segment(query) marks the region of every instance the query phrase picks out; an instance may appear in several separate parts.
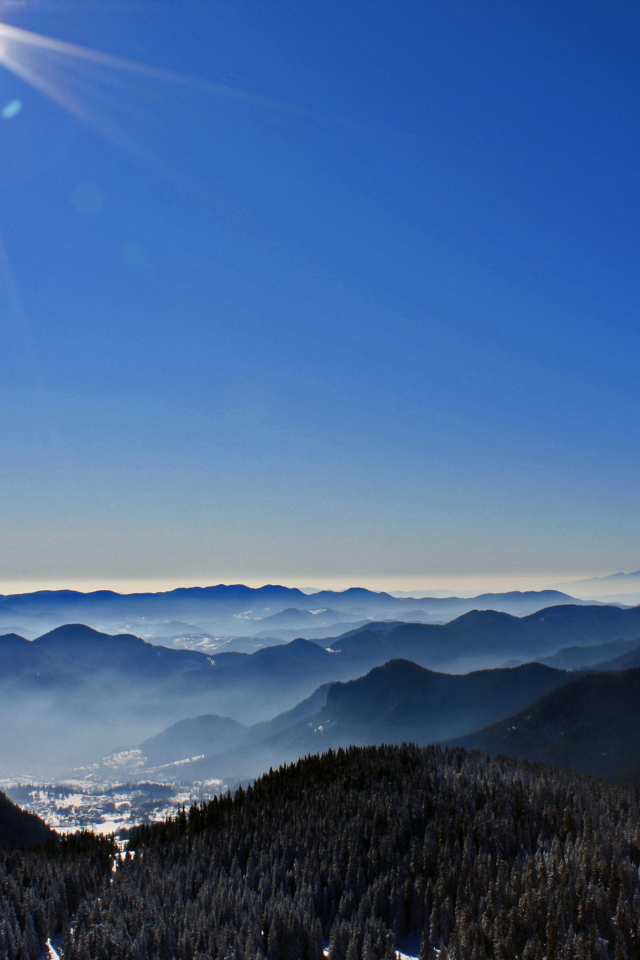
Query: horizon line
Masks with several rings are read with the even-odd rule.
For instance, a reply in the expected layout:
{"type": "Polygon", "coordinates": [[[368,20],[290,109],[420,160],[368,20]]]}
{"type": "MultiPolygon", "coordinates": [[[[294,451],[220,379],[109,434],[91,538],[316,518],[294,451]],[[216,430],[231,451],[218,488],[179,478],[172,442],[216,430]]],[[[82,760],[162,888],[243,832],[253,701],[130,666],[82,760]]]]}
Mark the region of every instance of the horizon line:
{"type": "Polygon", "coordinates": [[[327,577],[323,576],[268,578],[252,577],[231,577],[223,579],[198,577],[189,578],[169,577],[124,577],[66,578],[0,579],[0,596],[7,597],[36,593],[70,591],[86,595],[98,592],[110,592],[121,595],[131,595],[143,593],[168,593],[182,589],[205,589],[221,586],[242,586],[257,590],[269,586],[296,589],[308,595],[325,591],[341,593],[354,589],[364,589],[374,593],[403,594],[410,597],[480,595],[489,593],[562,591],[562,587],[590,581],[593,587],[605,577],[626,576],[631,574],[583,574],[506,576],[500,575],[435,577],[397,576],[327,577]]]}

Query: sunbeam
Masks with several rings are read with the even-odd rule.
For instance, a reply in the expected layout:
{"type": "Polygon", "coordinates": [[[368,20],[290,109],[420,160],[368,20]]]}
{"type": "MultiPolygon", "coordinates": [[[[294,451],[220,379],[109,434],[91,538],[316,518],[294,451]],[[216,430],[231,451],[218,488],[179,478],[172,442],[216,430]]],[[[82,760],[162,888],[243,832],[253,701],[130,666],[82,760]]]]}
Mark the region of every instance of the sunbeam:
{"type": "Polygon", "coordinates": [[[35,69],[27,63],[5,51],[1,61],[9,70],[72,114],[96,130],[103,136],[120,147],[141,158],[149,159],[134,140],[124,134],[112,124],[102,119],[82,105],[81,101],[75,94],[73,90],[41,71],[35,69]]]}
{"type": "MultiPolygon", "coordinates": [[[[40,50],[74,60],[89,62],[116,70],[137,74],[147,78],[183,86],[220,97],[290,114],[312,118],[314,114],[296,105],[273,98],[259,96],[238,88],[188,76],[53,38],[0,22],[0,63],[17,74],[21,59],[21,50],[40,50]]],[[[64,102],[59,96],[48,92],[45,85],[36,83],[34,78],[37,72],[32,69],[29,80],[25,72],[18,74],[59,102],[64,102]]]]}

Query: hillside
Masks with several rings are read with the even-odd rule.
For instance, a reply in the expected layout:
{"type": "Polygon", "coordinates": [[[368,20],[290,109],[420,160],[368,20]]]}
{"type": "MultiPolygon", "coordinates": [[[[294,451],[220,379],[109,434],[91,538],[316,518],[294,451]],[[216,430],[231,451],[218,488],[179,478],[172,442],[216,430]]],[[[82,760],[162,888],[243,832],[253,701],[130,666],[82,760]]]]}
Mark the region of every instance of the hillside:
{"type": "Polygon", "coordinates": [[[566,673],[534,663],[514,668],[478,671],[463,675],[451,675],[435,673],[403,660],[393,660],[363,677],[349,682],[332,684],[328,691],[326,706],[320,717],[337,734],[353,742],[375,743],[412,741],[424,744],[447,737],[452,728],[476,729],[488,715],[510,715],[515,704],[522,705],[533,702],[542,695],[566,682],[566,673]]]}
{"type": "MultiPolygon", "coordinates": [[[[594,666],[595,669],[606,669],[603,662],[620,658],[640,647],[640,639],[635,639],[627,640],[614,640],[603,643],[586,646],[572,646],[560,649],[554,654],[547,657],[537,658],[539,662],[558,669],[573,670],[594,666]]],[[[628,666],[638,665],[632,663],[628,666]]]]}
{"type": "Polygon", "coordinates": [[[532,705],[510,717],[477,732],[455,739],[455,743],[470,749],[480,749],[492,755],[507,754],[515,757],[555,764],[609,779],[628,779],[640,783],[640,669],[632,669],[621,673],[590,673],[579,677],[543,697],[532,705]]]}
{"type": "Polygon", "coordinates": [[[22,809],[11,801],[4,793],[0,792],[0,848],[15,848],[31,846],[48,842],[57,838],[57,834],[40,818],[22,809]]]}
{"type": "Polygon", "coordinates": [[[306,754],[349,745],[413,742],[425,744],[474,730],[537,700],[540,696],[566,682],[566,673],[533,663],[516,668],[481,671],[465,675],[446,675],[427,670],[411,662],[394,659],[353,682],[327,684],[293,710],[272,720],[247,728],[231,727],[220,717],[202,717],[175,725],[139,747],[132,759],[147,776],[182,780],[187,768],[191,779],[251,777],[284,762],[294,761],[306,754]]]}
{"type": "Polygon", "coordinates": [[[162,766],[168,763],[192,758],[202,754],[222,749],[227,749],[241,743],[246,737],[248,729],[241,724],[229,718],[212,715],[206,715],[179,721],[166,730],[142,743],[139,748],[147,765],[153,767],[162,766]]]}
{"type": "Polygon", "coordinates": [[[472,610],[445,624],[389,623],[370,624],[348,632],[330,643],[330,648],[371,667],[394,657],[409,659],[428,667],[459,672],[490,666],[497,666],[510,658],[531,659],[551,655],[561,648],[571,646],[586,646],[618,640],[635,639],[640,636],[640,608],[623,609],[616,607],[596,606],[558,605],[521,617],[491,610],[472,610]]]}
{"type": "Polygon", "coordinates": [[[413,747],[353,749],[309,758],[266,776],[234,798],[217,799],[167,823],[137,829],[131,841],[137,856],[125,862],[79,913],[62,946],[65,960],[107,957],[115,960],[222,957],[323,960],[323,940],[329,943],[329,960],[390,957],[409,932],[422,938],[421,957],[469,958],[612,957],[636,956],[640,945],[639,810],[637,791],[506,760],[490,762],[480,756],[413,747]]]}
{"type": "Polygon", "coordinates": [[[606,660],[600,660],[592,665],[592,669],[598,671],[619,671],[626,670],[631,668],[640,667],[640,644],[633,644],[632,649],[606,660]]]}
{"type": "Polygon", "coordinates": [[[626,609],[614,606],[577,605],[573,603],[569,605],[560,605],[535,612],[523,619],[524,623],[537,634],[543,636],[548,643],[557,649],[573,645],[587,645],[606,642],[616,639],[635,639],[640,637],[640,607],[633,607],[626,609]]]}

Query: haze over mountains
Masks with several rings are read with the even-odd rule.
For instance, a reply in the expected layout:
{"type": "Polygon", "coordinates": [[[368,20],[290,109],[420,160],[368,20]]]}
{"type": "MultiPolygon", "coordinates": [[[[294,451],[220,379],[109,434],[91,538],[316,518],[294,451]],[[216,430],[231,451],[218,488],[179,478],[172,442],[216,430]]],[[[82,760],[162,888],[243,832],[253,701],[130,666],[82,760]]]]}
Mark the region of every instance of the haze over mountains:
{"type": "MultiPolygon", "coordinates": [[[[571,681],[577,671],[623,670],[640,665],[640,608],[577,602],[558,592],[488,594],[475,598],[398,598],[361,589],[311,594],[275,585],[254,589],[239,585],[134,595],[57,591],[0,598],[0,620],[36,624],[76,615],[78,622],[59,625],[29,640],[13,629],[0,637],[0,777],[57,778],[70,775],[109,780],[140,776],[165,781],[244,778],[311,752],[352,743],[372,744],[413,740],[422,744],[475,735],[528,709],[571,681]],[[79,619],[116,624],[112,632],[96,629],[79,619]]],[[[502,733],[487,738],[487,749],[494,749],[502,733]]]]}
{"type": "MultiPolygon", "coordinates": [[[[162,764],[190,761],[219,751],[203,742],[209,736],[227,752],[248,739],[235,724],[250,729],[255,771],[260,773],[258,755],[269,747],[275,760],[288,751],[311,751],[322,743],[360,741],[392,734],[422,742],[470,733],[527,705],[566,677],[562,672],[548,667],[587,666],[592,670],[604,659],[634,656],[634,640],[640,644],[640,608],[567,604],[549,607],[521,617],[491,610],[472,610],[444,624],[374,620],[318,642],[302,639],[265,646],[251,653],[226,650],[214,654],[163,647],[130,634],[105,635],[82,624],[61,626],[30,642],[14,633],[0,637],[0,769],[5,776],[57,777],[81,766],[86,774],[105,757],[123,756],[111,762],[112,775],[140,767],[141,756],[130,754],[173,725],[191,718],[222,717],[229,720],[189,720],[194,741],[183,756],[167,755],[162,764]],[[361,719],[315,716],[334,702],[330,684],[361,678],[392,660],[409,662],[403,669],[431,671],[429,677],[473,673],[428,684],[419,671],[408,686],[420,692],[407,702],[390,693],[395,721],[383,720],[382,697],[372,702],[381,715],[367,734],[361,719]],[[530,664],[520,672],[495,670],[509,660],[530,661],[547,658],[549,666],[530,664]],[[507,675],[517,688],[511,700],[497,695],[492,685],[507,675]],[[301,721],[332,730],[329,739],[290,729],[301,721]],[[531,674],[554,678],[547,688],[524,682],[531,674]],[[449,703],[455,703],[458,725],[447,720],[449,703]],[[229,731],[234,729],[238,737],[230,743],[229,731]],[[461,699],[456,691],[463,688],[469,692],[461,699]]],[[[228,776],[238,767],[227,758],[221,771],[195,762],[188,776],[228,776]]],[[[160,766],[157,742],[142,766],[160,766]]],[[[397,673],[385,675],[389,685],[402,686],[397,673]]]]}
{"type": "Polygon", "coordinates": [[[347,629],[343,624],[386,619],[438,622],[448,621],[472,609],[492,609],[521,616],[555,604],[583,602],[554,591],[496,594],[488,594],[473,598],[399,598],[354,587],[341,592],[323,591],[309,596],[298,589],[272,585],[253,589],[242,585],[218,585],[213,587],[180,589],[162,593],[120,594],[109,591],[99,591],[85,594],[74,591],[49,591],[0,597],[0,630],[17,633],[31,639],[66,623],[80,622],[106,633],[131,632],[146,638],[166,643],[175,639],[187,644],[207,639],[263,636],[285,640],[312,632],[309,637],[337,635],[347,629]],[[326,631],[338,623],[339,629],[326,631]]]}
{"type": "MultiPolygon", "coordinates": [[[[406,660],[394,659],[352,682],[325,684],[292,711],[250,728],[224,718],[209,715],[180,722],[120,758],[121,771],[174,780],[184,777],[187,768],[190,777],[202,779],[216,775],[240,779],[254,776],[256,771],[339,746],[411,742],[422,744],[445,741],[494,754],[500,753],[565,766],[611,779],[626,778],[640,783],[640,668],[580,675],[533,662],[514,668],[484,670],[456,676],[432,672],[406,660]],[[491,716],[504,718],[496,722],[487,721],[491,716]]],[[[635,640],[635,661],[640,664],[640,640],[635,640]]],[[[594,647],[601,652],[608,644],[594,647]]]]}
{"type": "Polygon", "coordinates": [[[605,576],[589,578],[555,585],[557,589],[573,593],[577,596],[586,599],[595,599],[610,603],[617,602],[631,605],[640,603],[640,571],[626,573],[618,573],[605,576]]]}
{"type": "Polygon", "coordinates": [[[406,660],[395,659],[351,682],[327,684],[295,709],[264,723],[248,728],[222,717],[207,716],[181,722],[142,744],[129,757],[121,756],[121,770],[170,779],[183,778],[188,765],[188,776],[201,780],[215,775],[239,779],[255,776],[257,771],[340,746],[411,742],[429,744],[482,726],[491,718],[507,716],[523,705],[531,703],[566,681],[566,673],[535,663],[515,668],[483,671],[454,676],[432,672],[406,660]]]}
{"type": "Polygon", "coordinates": [[[575,645],[561,649],[551,656],[537,658],[537,661],[558,669],[573,670],[594,666],[595,669],[609,669],[606,663],[631,653],[637,649],[639,642],[636,638],[627,640],[615,640],[603,643],[586,646],[575,645]]]}

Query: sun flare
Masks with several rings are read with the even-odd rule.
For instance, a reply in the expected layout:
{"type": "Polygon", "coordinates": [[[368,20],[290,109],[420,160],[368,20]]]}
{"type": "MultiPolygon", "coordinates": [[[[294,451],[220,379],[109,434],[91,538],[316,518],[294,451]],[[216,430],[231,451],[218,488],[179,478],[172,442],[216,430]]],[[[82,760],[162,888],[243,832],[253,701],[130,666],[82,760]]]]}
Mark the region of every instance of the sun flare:
{"type": "MultiPolygon", "coordinates": [[[[193,77],[57,39],[0,22],[0,64],[60,105],[82,119],[96,125],[97,119],[83,102],[80,92],[96,79],[90,68],[107,68],[107,85],[116,86],[115,79],[118,74],[133,75],[172,86],[180,86],[211,95],[247,104],[302,116],[311,116],[308,112],[293,104],[267,97],[258,96],[241,89],[193,77]]],[[[103,72],[101,80],[104,87],[105,81],[103,72]]]]}

